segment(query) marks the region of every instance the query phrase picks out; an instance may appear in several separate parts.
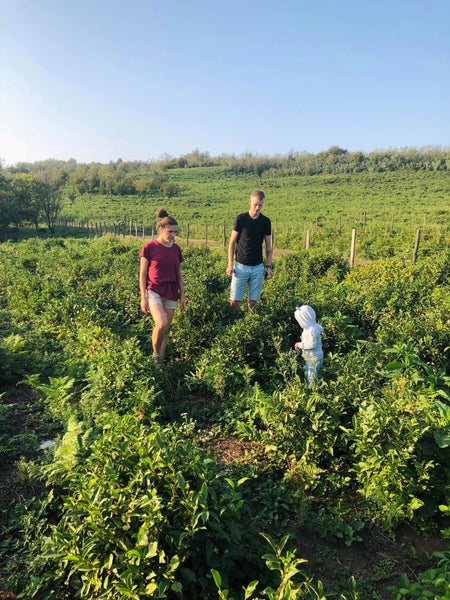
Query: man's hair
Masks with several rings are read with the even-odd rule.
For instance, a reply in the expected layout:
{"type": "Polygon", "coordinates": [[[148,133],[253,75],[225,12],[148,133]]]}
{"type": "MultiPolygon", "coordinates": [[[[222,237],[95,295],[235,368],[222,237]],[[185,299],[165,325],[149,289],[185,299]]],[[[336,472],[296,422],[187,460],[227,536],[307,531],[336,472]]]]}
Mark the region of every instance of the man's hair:
{"type": "Polygon", "coordinates": [[[265,199],[265,193],[261,190],[255,190],[251,193],[251,197],[249,198],[256,198],[260,201],[264,201],[265,199]]]}

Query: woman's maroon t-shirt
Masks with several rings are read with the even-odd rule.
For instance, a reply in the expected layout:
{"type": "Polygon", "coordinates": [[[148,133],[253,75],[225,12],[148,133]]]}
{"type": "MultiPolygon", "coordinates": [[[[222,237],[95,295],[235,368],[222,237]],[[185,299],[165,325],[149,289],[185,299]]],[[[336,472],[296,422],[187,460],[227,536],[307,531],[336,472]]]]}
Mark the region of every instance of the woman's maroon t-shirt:
{"type": "Polygon", "coordinates": [[[179,296],[179,271],[180,265],[184,260],[179,246],[174,243],[171,247],[167,247],[161,244],[156,240],[152,240],[143,246],[140,256],[146,258],[149,264],[147,275],[147,288],[157,293],[161,296],[173,300],[178,300],[179,296]]]}

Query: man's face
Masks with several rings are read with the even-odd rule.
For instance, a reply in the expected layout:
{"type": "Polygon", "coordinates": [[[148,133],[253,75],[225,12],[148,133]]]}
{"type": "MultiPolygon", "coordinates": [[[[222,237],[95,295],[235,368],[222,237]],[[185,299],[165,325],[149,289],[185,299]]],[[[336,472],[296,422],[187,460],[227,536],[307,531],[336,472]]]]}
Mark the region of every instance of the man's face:
{"type": "Polygon", "coordinates": [[[259,198],[255,197],[251,197],[249,201],[250,205],[250,209],[249,212],[252,217],[258,217],[262,209],[264,202],[264,200],[260,200],[259,198]]]}

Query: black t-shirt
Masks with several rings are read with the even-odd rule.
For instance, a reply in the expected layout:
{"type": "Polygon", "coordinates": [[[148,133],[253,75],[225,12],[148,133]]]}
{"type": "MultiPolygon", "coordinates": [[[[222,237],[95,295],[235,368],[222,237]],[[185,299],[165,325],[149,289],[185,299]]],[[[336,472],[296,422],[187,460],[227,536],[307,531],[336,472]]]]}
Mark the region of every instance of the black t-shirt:
{"type": "Polygon", "coordinates": [[[260,213],[257,219],[253,219],[247,212],[237,216],[233,225],[233,230],[239,233],[236,246],[236,260],[240,263],[249,266],[260,265],[263,261],[262,248],[262,244],[266,235],[271,235],[271,223],[270,219],[260,213]]]}

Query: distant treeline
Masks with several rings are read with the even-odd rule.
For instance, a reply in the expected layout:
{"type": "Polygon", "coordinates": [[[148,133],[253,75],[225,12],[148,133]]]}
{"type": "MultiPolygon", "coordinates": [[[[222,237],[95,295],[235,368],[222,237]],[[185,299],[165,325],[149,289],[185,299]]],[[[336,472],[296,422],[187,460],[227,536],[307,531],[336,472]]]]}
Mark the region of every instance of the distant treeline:
{"type": "Polygon", "coordinates": [[[178,169],[212,168],[215,177],[266,175],[270,177],[303,176],[337,174],[383,173],[396,171],[423,172],[450,171],[450,148],[437,147],[392,149],[368,153],[348,151],[334,145],[326,151],[315,154],[293,152],[272,157],[248,153],[239,156],[225,155],[211,157],[209,153],[196,150],[178,158],[166,156],[157,161],[137,161],[127,162],[120,160],[106,164],[96,163],[82,164],[73,159],[62,161],[52,159],[30,163],[21,162],[4,168],[0,162],[0,239],[4,238],[7,228],[31,223],[37,228],[43,221],[52,232],[64,206],[69,206],[83,194],[101,194],[113,196],[137,195],[141,197],[155,196],[167,200],[183,193],[188,185],[182,178],[174,176],[178,169]]]}
{"type": "Polygon", "coordinates": [[[250,153],[245,153],[237,157],[233,155],[221,155],[213,158],[208,153],[197,150],[177,158],[165,156],[156,161],[139,161],[125,162],[120,159],[106,164],[96,163],[82,164],[73,159],[61,161],[51,159],[32,163],[21,162],[3,169],[2,173],[8,178],[26,174],[32,174],[42,181],[54,180],[64,185],[68,196],[89,193],[130,195],[135,194],[151,194],[159,190],[165,198],[176,196],[179,190],[177,184],[169,179],[169,171],[176,169],[208,167],[216,167],[225,174],[253,174],[261,176],[265,173],[282,176],[305,176],[325,174],[388,172],[400,170],[419,171],[450,171],[450,148],[432,147],[379,150],[369,153],[351,152],[334,145],[327,150],[314,155],[306,152],[290,152],[286,155],[266,156],[250,153]]]}

